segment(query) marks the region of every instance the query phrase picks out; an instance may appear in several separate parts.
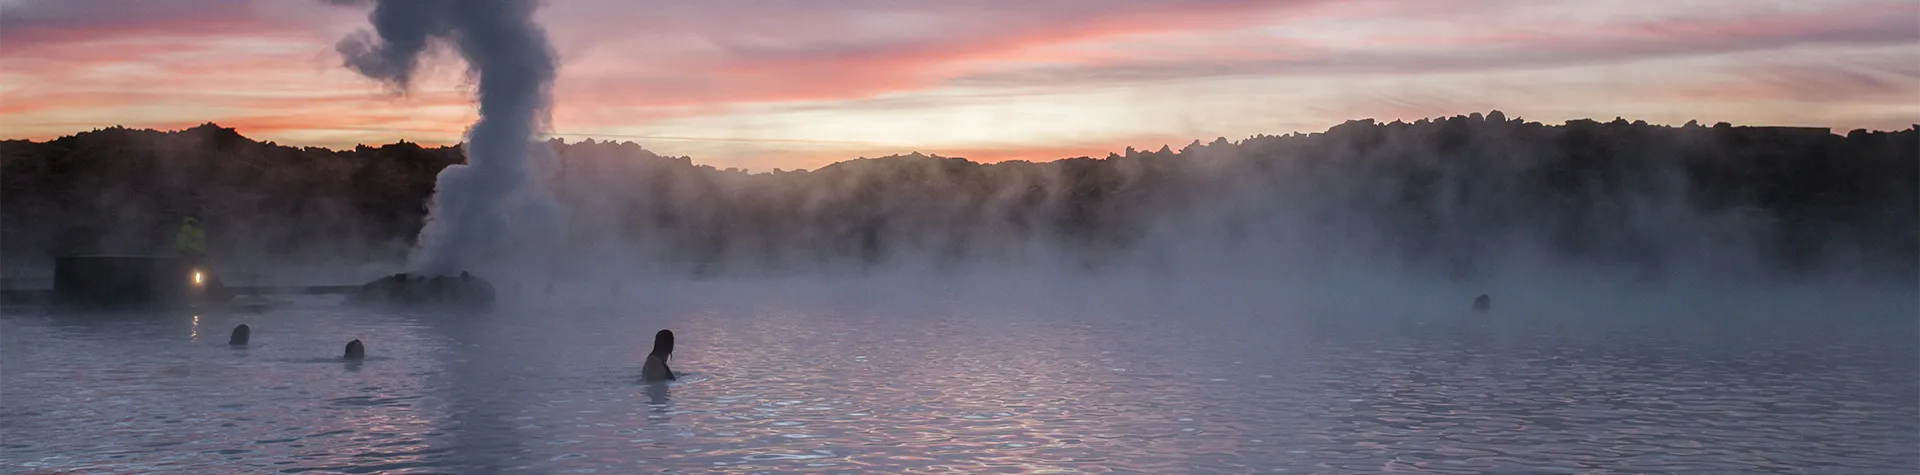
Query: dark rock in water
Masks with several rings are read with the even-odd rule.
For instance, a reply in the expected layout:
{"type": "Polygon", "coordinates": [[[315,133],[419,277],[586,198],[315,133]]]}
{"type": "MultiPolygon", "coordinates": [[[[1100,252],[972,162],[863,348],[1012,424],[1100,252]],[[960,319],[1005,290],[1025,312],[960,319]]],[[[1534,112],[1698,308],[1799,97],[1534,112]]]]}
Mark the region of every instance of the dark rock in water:
{"type": "Polygon", "coordinates": [[[1489,295],[1482,294],[1473,301],[1473,310],[1482,312],[1490,310],[1491,304],[1489,295]]]}
{"type": "Polygon", "coordinates": [[[495,292],[491,284],[466,272],[462,272],[457,276],[434,276],[430,277],[406,273],[394,274],[363,285],[359,291],[353,295],[353,300],[364,303],[383,303],[408,306],[441,306],[467,308],[485,307],[493,304],[495,292]]]}

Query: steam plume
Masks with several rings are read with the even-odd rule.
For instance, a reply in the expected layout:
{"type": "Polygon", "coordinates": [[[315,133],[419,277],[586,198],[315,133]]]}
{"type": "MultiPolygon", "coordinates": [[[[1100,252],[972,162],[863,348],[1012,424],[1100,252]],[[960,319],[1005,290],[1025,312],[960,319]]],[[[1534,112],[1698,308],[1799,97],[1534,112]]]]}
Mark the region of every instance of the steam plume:
{"type": "MultiPolygon", "coordinates": [[[[457,47],[476,79],[479,119],[467,132],[467,164],[448,167],[437,178],[436,193],[429,206],[429,222],[421,232],[411,266],[420,273],[446,274],[474,265],[505,243],[509,223],[507,206],[523,205],[516,218],[536,213],[551,201],[527,173],[535,160],[550,157],[546,152],[533,150],[534,138],[547,128],[550,117],[550,87],[556,75],[556,60],[543,28],[533,20],[537,0],[376,0],[370,18],[373,28],[345,38],[336,46],[350,69],[404,91],[409,87],[420,59],[435,38],[457,47]]],[[[362,3],[332,0],[335,4],[362,3]]]]}

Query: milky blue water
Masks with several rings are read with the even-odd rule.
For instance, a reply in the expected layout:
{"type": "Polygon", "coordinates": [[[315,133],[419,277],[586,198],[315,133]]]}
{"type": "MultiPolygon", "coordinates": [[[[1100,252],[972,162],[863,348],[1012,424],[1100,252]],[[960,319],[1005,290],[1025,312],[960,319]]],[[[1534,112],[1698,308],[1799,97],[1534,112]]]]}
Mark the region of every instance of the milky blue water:
{"type": "Polygon", "coordinates": [[[861,473],[910,471],[1228,473],[1913,473],[1920,468],[1920,333],[1911,321],[1747,325],[1661,323],[1660,319],[1550,323],[1509,312],[1481,317],[1455,311],[1377,319],[1290,313],[1276,306],[1219,310],[1178,302],[1163,304],[951,305],[902,299],[875,305],[850,294],[795,302],[780,296],[720,290],[646,303],[597,305],[566,298],[525,302],[492,314],[452,315],[365,309],[325,297],[277,299],[270,305],[147,314],[69,315],[13,307],[0,320],[0,464],[13,473],[635,473],[707,471],[861,473]],[[660,327],[680,335],[672,366],[687,375],[666,386],[639,383],[639,366],[660,327]],[[357,364],[338,359],[346,340],[365,340],[370,358],[357,364]],[[239,322],[253,326],[251,346],[228,348],[227,332],[239,322]]]}

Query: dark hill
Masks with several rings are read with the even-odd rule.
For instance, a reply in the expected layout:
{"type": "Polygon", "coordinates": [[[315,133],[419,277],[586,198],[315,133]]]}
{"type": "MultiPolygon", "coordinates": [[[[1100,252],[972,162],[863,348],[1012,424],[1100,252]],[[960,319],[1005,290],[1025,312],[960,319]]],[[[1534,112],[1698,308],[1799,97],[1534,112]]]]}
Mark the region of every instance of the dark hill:
{"type": "MultiPolygon", "coordinates": [[[[1705,257],[1736,248],[1772,270],[1803,272],[1838,266],[1911,277],[1920,267],[1920,131],[1829,133],[1824,129],[1717,126],[1664,127],[1624,121],[1575,121],[1556,126],[1507,119],[1497,112],[1407,123],[1348,122],[1322,133],[1254,137],[1090,158],[987,164],[920,154],[845,161],[816,170],[751,174],[655,155],[632,143],[549,141],[559,160],[557,195],[575,210],[571,248],[619,248],[634,264],[742,272],[844,263],[858,267],[912,259],[942,266],[1023,259],[1023,249],[1046,248],[1094,270],[1115,263],[1175,259],[1196,248],[1255,253],[1264,246],[1303,249],[1325,244],[1363,244],[1414,266],[1470,274],[1506,243],[1526,241],[1575,262],[1653,271],[1704,262],[1705,257]]],[[[209,244],[229,258],[400,259],[422,225],[437,172],[464,159],[457,148],[401,143],[343,151],[263,144],[210,124],[178,132],[110,128],[42,142],[0,141],[0,248],[11,264],[63,252],[137,253],[164,250],[180,215],[195,212],[208,224],[209,244]]]]}

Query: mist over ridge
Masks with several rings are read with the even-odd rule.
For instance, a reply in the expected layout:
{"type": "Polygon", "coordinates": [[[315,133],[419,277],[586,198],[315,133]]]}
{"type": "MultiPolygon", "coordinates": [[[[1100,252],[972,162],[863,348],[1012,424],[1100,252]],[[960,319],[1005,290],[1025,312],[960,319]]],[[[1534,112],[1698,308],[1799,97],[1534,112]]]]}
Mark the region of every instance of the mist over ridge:
{"type": "MultiPolygon", "coordinates": [[[[586,280],[634,277],[709,277],[1016,274],[1057,276],[1136,275],[1158,279],[1221,276],[1325,280],[1344,273],[1470,282],[1520,275],[1557,278],[1587,275],[1634,282],[1913,281],[1920,258],[1920,131],[1830,133],[1825,129],[1650,125],[1622,120],[1549,125],[1510,119],[1496,112],[1403,123],[1353,121],[1320,133],[1254,137],[1044,162],[1011,161],[988,164],[917,154],[844,161],[812,171],[749,173],[694,164],[688,157],[660,157],[631,142],[547,142],[557,160],[551,173],[538,177],[567,211],[566,224],[551,225],[509,258],[497,256],[481,268],[536,279],[586,280]]],[[[232,262],[273,263],[404,260],[422,224],[437,172],[464,160],[458,148],[396,144],[342,151],[263,144],[212,124],[176,133],[109,128],[44,142],[10,141],[0,144],[6,185],[0,204],[9,263],[35,262],[57,252],[146,252],[164,247],[177,215],[198,207],[218,257],[232,262]]]]}

